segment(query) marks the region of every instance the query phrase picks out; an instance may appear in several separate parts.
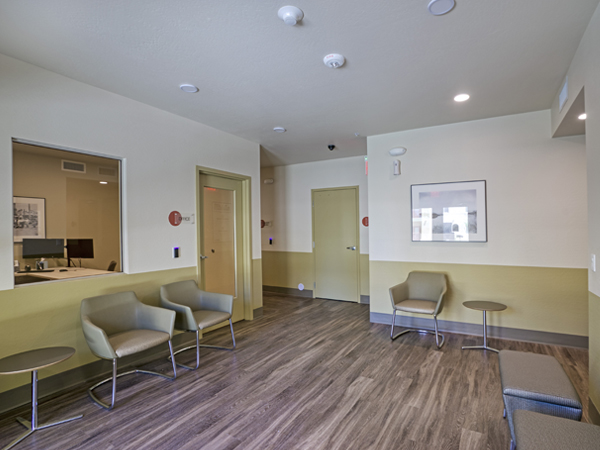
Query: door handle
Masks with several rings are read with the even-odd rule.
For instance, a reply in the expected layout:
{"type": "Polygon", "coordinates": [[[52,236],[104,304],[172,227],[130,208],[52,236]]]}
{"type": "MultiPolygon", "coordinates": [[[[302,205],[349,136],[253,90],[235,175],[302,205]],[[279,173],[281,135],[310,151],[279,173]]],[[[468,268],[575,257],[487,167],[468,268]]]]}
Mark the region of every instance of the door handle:
{"type": "Polygon", "coordinates": [[[347,247],[347,249],[354,251],[356,250],[356,247],[354,246],[350,247],[347,247]]]}
{"type": "Polygon", "coordinates": [[[208,256],[201,255],[199,256],[201,260],[204,260],[208,258],[208,256]]]}

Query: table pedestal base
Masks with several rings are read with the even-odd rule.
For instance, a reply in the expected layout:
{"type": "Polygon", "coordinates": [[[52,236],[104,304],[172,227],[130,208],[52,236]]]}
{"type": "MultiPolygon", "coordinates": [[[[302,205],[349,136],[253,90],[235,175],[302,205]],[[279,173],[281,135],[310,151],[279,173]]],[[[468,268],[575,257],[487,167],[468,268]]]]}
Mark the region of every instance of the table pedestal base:
{"type": "Polygon", "coordinates": [[[84,415],[79,415],[74,417],[50,423],[38,425],[37,421],[38,419],[38,413],[37,409],[38,405],[37,384],[38,379],[37,376],[37,369],[32,372],[32,410],[31,421],[18,417],[16,420],[28,429],[25,433],[18,437],[1,450],[6,450],[10,449],[23,440],[32,434],[37,430],[48,428],[82,418],[84,415]]]}
{"type": "Polygon", "coordinates": [[[482,346],[463,346],[462,349],[475,350],[485,350],[492,351],[498,353],[499,353],[499,350],[489,347],[488,348],[487,341],[487,329],[486,316],[486,312],[487,311],[483,310],[483,339],[484,341],[482,346]]]}

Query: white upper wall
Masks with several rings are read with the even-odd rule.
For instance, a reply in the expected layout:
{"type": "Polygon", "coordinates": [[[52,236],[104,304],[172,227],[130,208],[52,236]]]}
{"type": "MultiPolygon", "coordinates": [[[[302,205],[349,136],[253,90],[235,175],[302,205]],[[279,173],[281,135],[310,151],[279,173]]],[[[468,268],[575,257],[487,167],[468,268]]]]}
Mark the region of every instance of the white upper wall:
{"type": "MultiPolygon", "coordinates": [[[[0,290],[13,287],[12,198],[12,137],[110,156],[123,158],[124,266],[126,272],[135,273],[192,266],[196,266],[196,226],[172,227],[168,221],[169,211],[196,212],[196,164],[252,177],[253,258],[261,258],[260,227],[259,145],[178,116],[73,80],[0,54],[0,212],[0,290]],[[171,256],[173,246],[181,246],[181,257],[175,261],[171,256]]],[[[181,101],[197,102],[202,107],[198,97],[186,96],[181,101]]]]}
{"type": "Polygon", "coordinates": [[[585,140],[583,136],[552,139],[550,133],[550,111],[535,112],[368,137],[370,236],[370,260],[578,268],[587,267],[587,213],[585,140]],[[411,242],[411,184],[487,180],[487,207],[488,243],[433,243],[411,242]],[[394,177],[389,149],[400,146],[409,149],[401,158],[402,174],[394,177]]]}
{"type": "MultiPolygon", "coordinates": [[[[600,225],[600,178],[598,174],[600,169],[600,30],[600,5],[596,10],[590,22],[573,60],[568,72],[569,86],[569,99],[561,112],[559,112],[558,92],[552,107],[552,123],[554,131],[560,124],[582,86],[585,90],[585,110],[587,114],[586,125],[586,143],[588,159],[588,226],[590,231],[588,261],[591,261],[591,254],[595,254],[598,259],[600,255],[600,234],[596,232],[600,225]]],[[[600,269],[595,272],[589,270],[589,290],[600,297],[600,269]]]]}
{"type": "MultiPolygon", "coordinates": [[[[351,186],[359,186],[359,220],[368,215],[367,180],[365,169],[364,156],[359,156],[326,161],[299,164],[261,169],[261,179],[274,178],[274,184],[261,184],[262,219],[272,223],[272,227],[265,227],[262,231],[262,251],[312,252],[312,220],[311,193],[312,189],[351,186]],[[269,245],[268,239],[273,237],[273,245],[269,245]]],[[[360,254],[369,254],[368,229],[360,223],[360,254]]]]}

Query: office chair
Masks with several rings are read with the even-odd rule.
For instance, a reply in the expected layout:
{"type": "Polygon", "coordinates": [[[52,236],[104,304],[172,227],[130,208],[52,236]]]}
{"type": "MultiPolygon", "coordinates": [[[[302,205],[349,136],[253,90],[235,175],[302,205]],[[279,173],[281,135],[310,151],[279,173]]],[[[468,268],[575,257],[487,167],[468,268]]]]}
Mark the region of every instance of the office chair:
{"type": "Polygon", "coordinates": [[[405,282],[399,284],[389,289],[393,310],[392,324],[390,338],[393,340],[406,333],[413,331],[424,333],[435,334],[437,347],[442,348],[446,337],[438,333],[437,315],[442,311],[442,301],[447,289],[446,276],[441,273],[411,271],[405,282]],[[394,335],[395,320],[397,311],[401,311],[413,313],[433,315],[435,330],[422,330],[409,328],[394,335]],[[439,339],[441,335],[441,344],[439,339]]]}
{"type": "Polygon", "coordinates": [[[89,396],[95,403],[105,409],[110,410],[114,408],[116,395],[116,379],[132,373],[141,373],[159,376],[172,380],[176,379],[176,370],[171,339],[173,335],[175,313],[165,309],[146,305],[139,301],[133,291],[87,298],[82,301],[80,312],[83,331],[89,348],[96,356],[113,361],[112,377],[98,383],[88,389],[89,396]],[[146,350],[168,341],[173,366],[173,377],[156,372],[136,369],[117,375],[117,359],[146,350]],[[94,395],[93,390],[112,379],[112,397],[110,405],[103,402],[94,395]]]}
{"type": "MultiPolygon", "coordinates": [[[[200,290],[194,280],[186,280],[165,285],[161,287],[160,292],[161,307],[176,311],[175,327],[179,330],[196,333],[196,367],[178,364],[182,367],[192,370],[199,368],[199,347],[227,350],[234,350],[236,345],[232,323],[233,296],[224,294],[213,293],[200,290]],[[228,320],[233,344],[233,347],[223,347],[208,345],[199,345],[199,332],[205,329],[228,320]]],[[[178,350],[175,354],[192,349],[194,345],[178,350]]]]}
{"type": "Polygon", "coordinates": [[[110,262],[108,267],[107,270],[108,271],[115,271],[115,270],[117,263],[117,262],[113,260],[113,261],[110,262]]]}

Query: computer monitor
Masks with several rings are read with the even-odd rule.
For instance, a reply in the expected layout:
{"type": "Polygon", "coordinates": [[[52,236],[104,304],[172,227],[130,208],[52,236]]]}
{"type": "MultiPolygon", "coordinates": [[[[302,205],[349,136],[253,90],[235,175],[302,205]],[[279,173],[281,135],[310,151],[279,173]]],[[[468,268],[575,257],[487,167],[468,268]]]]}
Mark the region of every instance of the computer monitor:
{"type": "Polygon", "coordinates": [[[90,259],[94,258],[93,239],[67,239],[67,246],[66,244],[68,258],[77,258],[90,259]]]}
{"type": "Polygon", "coordinates": [[[64,258],[64,239],[31,239],[23,238],[23,249],[22,254],[23,258],[64,258]]]}

